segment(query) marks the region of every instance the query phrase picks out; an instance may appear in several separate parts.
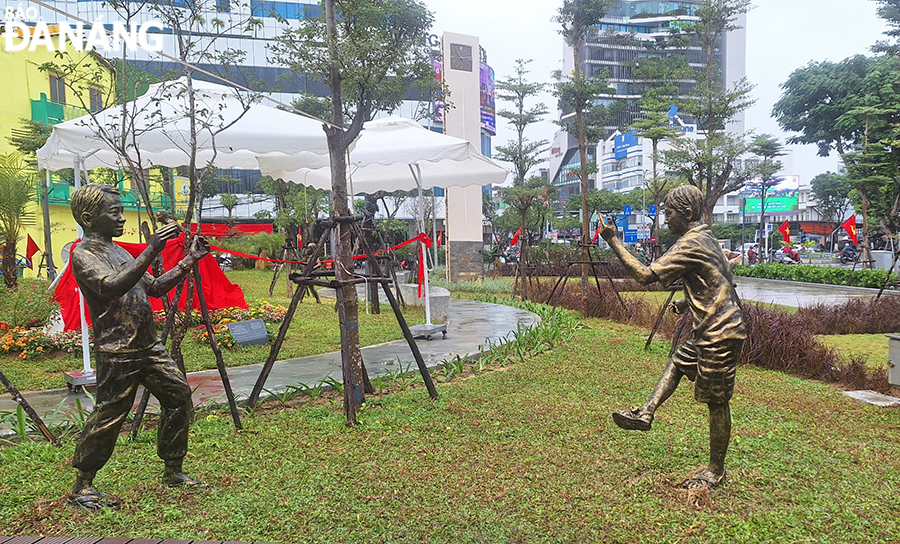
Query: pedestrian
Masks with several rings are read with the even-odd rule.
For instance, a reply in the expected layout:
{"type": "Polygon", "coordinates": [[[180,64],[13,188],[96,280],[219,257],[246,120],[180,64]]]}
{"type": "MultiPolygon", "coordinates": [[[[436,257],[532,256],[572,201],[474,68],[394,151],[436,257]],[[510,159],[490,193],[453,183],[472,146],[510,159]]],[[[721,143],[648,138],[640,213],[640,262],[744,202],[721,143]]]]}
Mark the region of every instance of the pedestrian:
{"type": "Polygon", "coordinates": [[[710,421],[710,461],[706,469],[681,484],[685,488],[714,488],[723,482],[726,476],[725,459],[730,440],[731,428],[730,400],[733,394],[736,367],[746,335],[744,316],[732,282],[732,276],[724,254],[708,226],[700,222],[703,200],[701,191],[690,184],[673,189],[664,200],[666,221],[671,233],[680,237],[670,250],[649,266],[644,266],[627,251],[618,238],[616,228],[600,217],[601,235],[611,246],[628,272],[643,285],[658,281],[667,286],[680,279],[683,283],[686,297],[671,304],[670,309],[677,314],[690,310],[693,321],[693,337],[677,349],[669,361],[651,396],[643,406],[613,412],[613,421],[624,430],[650,431],[656,410],[674,393],[683,376],[695,382],[695,399],[708,405],[710,421]]]}
{"type": "Polygon", "coordinates": [[[95,410],[79,436],[72,461],[77,476],[69,502],[91,510],[114,505],[114,501],[93,487],[93,478],[111,456],[122,425],[133,405],[138,385],[143,385],[160,401],[161,411],[157,442],[157,453],[164,463],[163,483],[170,486],[200,487],[205,485],[183,473],[182,465],[188,449],[188,432],[192,409],[191,391],[184,374],[159,341],[148,296],[161,297],[167,294],[210,249],[204,238],[197,236],[186,256],[172,269],[156,278],[147,273],[147,268],[166,246],[166,241],[177,236],[181,230],[176,222],[164,224],[148,241],[147,247],[136,259],[111,240],[123,234],[125,221],[120,193],[110,185],[92,184],[78,189],[71,197],[71,207],[74,218],[83,229],[82,240],[72,248],[70,262],[74,276],[87,304],[92,319],[97,367],[97,384],[95,410]]]}

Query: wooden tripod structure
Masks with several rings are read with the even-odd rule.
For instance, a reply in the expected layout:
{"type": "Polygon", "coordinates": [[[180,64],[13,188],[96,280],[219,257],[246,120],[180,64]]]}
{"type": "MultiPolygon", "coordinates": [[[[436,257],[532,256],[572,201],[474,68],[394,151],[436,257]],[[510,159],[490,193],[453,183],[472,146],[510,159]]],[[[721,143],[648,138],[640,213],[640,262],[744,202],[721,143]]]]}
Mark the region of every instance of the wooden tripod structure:
{"type": "MultiPolygon", "coordinates": [[[[348,224],[364,250],[370,271],[370,275],[341,281],[327,278],[335,275],[335,270],[313,271],[316,264],[314,259],[309,260],[301,273],[291,274],[290,279],[299,286],[315,286],[335,288],[340,325],[342,330],[348,326],[357,326],[357,324],[348,324],[344,313],[343,286],[364,283],[375,283],[380,284],[393,310],[416,362],[420,373],[431,398],[437,399],[438,395],[424,360],[407,323],[397,300],[389,286],[394,280],[384,275],[377,258],[368,245],[358,224],[363,218],[362,214],[343,217],[337,216],[319,223],[324,229],[316,247],[321,247],[334,228],[339,224],[348,224]]],[[[298,289],[293,297],[272,348],[248,400],[251,408],[256,406],[274,364],[277,358],[304,290],[298,289]]],[[[342,352],[342,367],[344,386],[344,404],[349,424],[355,423],[356,419],[355,406],[352,397],[349,350],[345,336],[341,335],[342,352]]],[[[366,393],[373,393],[374,389],[368,381],[367,372],[363,364],[366,393]]]]}
{"type": "MultiPolygon", "coordinates": [[[[558,306],[560,298],[567,282],[571,275],[572,266],[590,265],[599,295],[601,292],[600,282],[597,273],[597,267],[603,269],[613,291],[616,295],[619,302],[624,310],[625,304],[607,267],[610,261],[601,260],[600,259],[587,261],[572,261],[568,262],[565,274],[558,279],[547,299],[544,304],[550,304],[552,300],[554,309],[558,306]],[[556,294],[556,301],[553,300],[556,294]]],[[[588,255],[591,256],[591,249],[597,247],[592,244],[588,244],[588,255]]]]}

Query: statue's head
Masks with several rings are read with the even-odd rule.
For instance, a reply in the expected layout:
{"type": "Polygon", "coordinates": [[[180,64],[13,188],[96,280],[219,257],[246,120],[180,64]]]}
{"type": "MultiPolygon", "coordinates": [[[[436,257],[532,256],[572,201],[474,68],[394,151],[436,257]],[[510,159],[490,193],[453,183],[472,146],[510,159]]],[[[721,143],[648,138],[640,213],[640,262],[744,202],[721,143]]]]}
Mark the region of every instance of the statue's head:
{"type": "Polygon", "coordinates": [[[87,232],[93,232],[110,236],[121,236],[125,222],[122,212],[121,196],[117,188],[104,184],[92,184],[83,186],[74,192],[71,198],[71,210],[76,221],[87,232]]]}
{"type": "Polygon", "coordinates": [[[675,212],[691,222],[695,221],[699,221],[702,215],[703,201],[703,196],[701,191],[696,187],[692,185],[682,185],[671,190],[667,195],[665,201],[667,209],[675,212]]]}

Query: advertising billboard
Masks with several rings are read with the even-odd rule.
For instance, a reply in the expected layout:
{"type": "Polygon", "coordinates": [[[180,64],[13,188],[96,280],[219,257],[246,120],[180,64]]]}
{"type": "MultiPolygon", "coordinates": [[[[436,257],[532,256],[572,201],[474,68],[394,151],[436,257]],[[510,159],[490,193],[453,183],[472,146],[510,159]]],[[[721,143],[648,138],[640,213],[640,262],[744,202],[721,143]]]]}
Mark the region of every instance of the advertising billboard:
{"type": "MultiPolygon", "coordinates": [[[[495,72],[491,67],[484,63],[480,63],[480,127],[492,135],[496,135],[495,87],[495,72]]],[[[444,122],[444,104],[438,93],[433,101],[434,113],[435,111],[434,120],[437,122],[444,122]]],[[[435,58],[433,62],[433,68],[435,73],[435,77],[438,83],[442,83],[442,62],[440,58],[435,58]]]]}
{"type": "MultiPolygon", "coordinates": [[[[437,122],[444,122],[444,104],[442,100],[440,91],[436,91],[434,101],[434,120],[437,122]]],[[[435,58],[433,62],[433,67],[435,74],[436,81],[440,84],[443,84],[442,69],[442,62],[440,58],[435,58]]]]}
{"type": "Polygon", "coordinates": [[[495,74],[493,69],[485,63],[480,63],[480,100],[481,106],[480,110],[481,118],[481,128],[493,135],[496,135],[495,93],[495,74]]]}
{"type": "MultiPolygon", "coordinates": [[[[772,180],[776,183],[768,187],[766,191],[765,204],[765,213],[789,215],[798,212],[799,192],[799,176],[785,176],[772,180]]],[[[763,183],[761,179],[751,179],[744,187],[740,194],[746,198],[745,213],[762,213],[762,189],[763,183]]]]}

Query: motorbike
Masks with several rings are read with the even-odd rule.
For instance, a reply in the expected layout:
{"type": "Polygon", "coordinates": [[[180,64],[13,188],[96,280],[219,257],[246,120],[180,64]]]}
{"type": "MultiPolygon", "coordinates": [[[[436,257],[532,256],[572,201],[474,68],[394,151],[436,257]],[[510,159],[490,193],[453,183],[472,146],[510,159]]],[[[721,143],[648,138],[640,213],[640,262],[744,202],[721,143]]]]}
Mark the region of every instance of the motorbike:
{"type": "Polygon", "coordinates": [[[857,255],[857,251],[849,246],[845,246],[841,251],[839,255],[839,262],[842,264],[848,264],[856,261],[857,255]]]}

